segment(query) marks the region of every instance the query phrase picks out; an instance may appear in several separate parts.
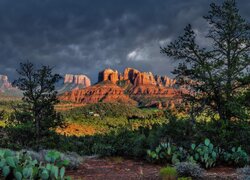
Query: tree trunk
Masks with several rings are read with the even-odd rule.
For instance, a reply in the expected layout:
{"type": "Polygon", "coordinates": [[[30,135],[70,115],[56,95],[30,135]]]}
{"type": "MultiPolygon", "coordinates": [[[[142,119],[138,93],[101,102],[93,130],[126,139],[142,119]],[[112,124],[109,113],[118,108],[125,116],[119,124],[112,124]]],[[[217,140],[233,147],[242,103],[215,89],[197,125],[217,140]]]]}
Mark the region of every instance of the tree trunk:
{"type": "Polygon", "coordinates": [[[39,117],[35,117],[36,121],[35,120],[36,128],[36,132],[35,136],[37,137],[35,137],[36,143],[36,149],[39,150],[40,150],[40,122],[39,117]]]}

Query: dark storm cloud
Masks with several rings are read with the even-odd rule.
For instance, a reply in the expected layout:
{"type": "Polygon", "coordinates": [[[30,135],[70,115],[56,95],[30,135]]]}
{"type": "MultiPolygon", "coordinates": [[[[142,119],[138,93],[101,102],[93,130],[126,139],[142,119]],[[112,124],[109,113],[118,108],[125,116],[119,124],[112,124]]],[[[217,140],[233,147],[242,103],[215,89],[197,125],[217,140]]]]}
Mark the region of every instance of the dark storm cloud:
{"type": "MultiPolygon", "coordinates": [[[[81,73],[90,75],[94,82],[97,78],[97,72],[107,67],[109,67],[121,70],[128,66],[137,68],[143,71],[152,71],[158,74],[170,74],[173,68],[173,62],[169,59],[160,53],[160,46],[169,42],[175,38],[182,32],[183,28],[186,24],[191,23],[200,36],[199,41],[205,45],[207,43],[200,37],[206,29],[206,24],[201,17],[207,13],[208,7],[212,1],[204,0],[92,0],[0,0],[0,74],[7,74],[14,78],[16,69],[20,61],[27,59],[37,64],[48,64],[55,67],[56,71],[62,74],[69,73],[81,73]]],[[[250,0],[239,0],[238,3],[242,15],[249,20],[250,15],[248,11],[250,7],[250,0]]]]}

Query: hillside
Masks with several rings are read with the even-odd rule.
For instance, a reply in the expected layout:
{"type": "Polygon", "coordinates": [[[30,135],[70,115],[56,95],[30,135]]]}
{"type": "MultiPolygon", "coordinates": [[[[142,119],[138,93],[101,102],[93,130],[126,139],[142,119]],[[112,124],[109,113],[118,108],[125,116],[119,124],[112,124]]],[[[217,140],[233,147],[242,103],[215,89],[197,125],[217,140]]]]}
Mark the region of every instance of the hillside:
{"type": "Polygon", "coordinates": [[[59,96],[59,99],[65,101],[69,101],[77,103],[89,104],[101,102],[114,102],[125,103],[133,105],[137,105],[136,101],[132,100],[129,96],[124,93],[124,89],[113,83],[109,81],[105,81],[84,89],[75,90],[68,92],[64,93],[63,95],[59,96]]]}
{"type": "Polygon", "coordinates": [[[141,117],[145,115],[145,113],[140,109],[134,106],[131,106],[127,104],[114,102],[116,103],[100,103],[90,104],[83,107],[75,108],[71,110],[64,113],[67,117],[67,115],[69,116],[72,114],[78,116],[80,115],[84,117],[92,116],[93,114],[97,114],[104,117],[127,117],[136,116],[141,117]]]}

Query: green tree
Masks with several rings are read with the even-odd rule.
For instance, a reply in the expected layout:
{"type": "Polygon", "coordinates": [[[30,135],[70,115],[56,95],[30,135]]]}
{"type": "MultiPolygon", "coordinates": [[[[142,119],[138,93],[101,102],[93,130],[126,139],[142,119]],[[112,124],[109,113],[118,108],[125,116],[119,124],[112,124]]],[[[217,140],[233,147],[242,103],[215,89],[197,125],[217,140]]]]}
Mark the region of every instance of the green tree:
{"type": "Polygon", "coordinates": [[[219,114],[220,118],[226,121],[233,119],[246,119],[247,117],[247,97],[249,97],[250,79],[249,66],[250,68],[250,60],[249,56],[250,50],[250,24],[240,16],[235,0],[225,0],[222,5],[211,4],[209,14],[203,18],[207,21],[208,27],[208,32],[204,39],[207,39],[207,47],[200,47],[197,42],[196,38],[196,34],[191,25],[188,25],[184,30],[184,34],[167,46],[161,48],[161,52],[179,61],[179,65],[174,71],[178,84],[190,92],[183,94],[184,100],[189,101],[191,113],[203,111],[205,107],[219,114]]]}
{"type": "Polygon", "coordinates": [[[16,80],[13,84],[23,91],[23,95],[22,102],[16,109],[15,114],[15,121],[11,123],[15,126],[16,125],[23,125],[30,128],[29,131],[34,134],[35,141],[38,148],[42,138],[48,136],[49,132],[59,126],[63,126],[63,120],[60,115],[55,110],[53,106],[59,102],[57,98],[57,93],[55,90],[55,83],[59,81],[61,77],[57,74],[52,74],[52,68],[48,66],[43,66],[39,69],[36,69],[32,63],[29,62],[25,63],[21,63],[20,67],[17,71],[20,77],[16,80]]]}

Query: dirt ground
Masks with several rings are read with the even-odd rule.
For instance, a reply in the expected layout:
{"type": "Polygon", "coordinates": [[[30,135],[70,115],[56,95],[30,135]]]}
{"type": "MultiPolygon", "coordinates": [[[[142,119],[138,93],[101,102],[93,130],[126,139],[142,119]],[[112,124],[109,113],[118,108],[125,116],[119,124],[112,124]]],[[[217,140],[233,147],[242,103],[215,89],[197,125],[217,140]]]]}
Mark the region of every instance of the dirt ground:
{"type": "MultiPolygon", "coordinates": [[[[119,157],[115,158],[104,158],[106,159],[92,158],[86,159],[82,165],[76,170],[68,171],[67,175],[71,176],[73,179],[82,180],[80,179],[89,180],[138,180],[136,179],[155,180],[159,179],[159,171],[162,166],[151,164],[146,163],[148,162],[140,161],[123,159],[119,157]]],[[[236,170],[232,168],[224,167],[218,167],[206,171],[204,179],[211,180],[217,179],[220,180],[233,180],[237,179],[236,170]]]]}

